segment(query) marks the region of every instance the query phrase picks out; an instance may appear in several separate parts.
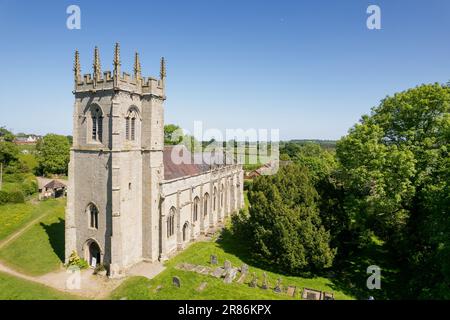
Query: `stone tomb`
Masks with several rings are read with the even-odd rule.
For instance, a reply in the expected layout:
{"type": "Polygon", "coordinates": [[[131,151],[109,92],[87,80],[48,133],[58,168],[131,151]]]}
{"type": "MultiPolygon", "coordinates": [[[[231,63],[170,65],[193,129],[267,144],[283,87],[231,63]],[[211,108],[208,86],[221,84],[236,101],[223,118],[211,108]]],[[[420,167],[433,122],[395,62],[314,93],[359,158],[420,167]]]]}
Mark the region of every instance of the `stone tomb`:
{"type": "Polygon", "coordinates": [[[307,300],[321,300],[322,294],[322,292],[317,290],[306,288],[304,288],[302,294],[302,299],[307,300]]]}

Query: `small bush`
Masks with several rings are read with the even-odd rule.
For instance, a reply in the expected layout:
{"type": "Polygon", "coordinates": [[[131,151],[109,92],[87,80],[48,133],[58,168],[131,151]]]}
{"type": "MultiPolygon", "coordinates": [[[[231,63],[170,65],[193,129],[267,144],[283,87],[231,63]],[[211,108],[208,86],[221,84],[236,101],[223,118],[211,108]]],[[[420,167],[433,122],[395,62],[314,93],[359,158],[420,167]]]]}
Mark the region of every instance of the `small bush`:
{"type": "Polygon", "coordinates": [[[9,193],[8,193],[5,191],[0,190],[0,205],[3,204],[7,204],[5,203],[9,202],[9,193]]]}
{"type": "Polygon", "coordinates": [[[23,203],[25,202],[25,198],[23,192],[19,191],[11,191],[8,195],[8,202],[13,203],[23,203]]]}
{"type": "Polygon", "coordinates": [[[76,266],[81,269],[85,269],[89,267],[89,265],[87,261],[86,260],[79,257],[76,251],[72,251],[67,264],[66,267],[76,266]]]}

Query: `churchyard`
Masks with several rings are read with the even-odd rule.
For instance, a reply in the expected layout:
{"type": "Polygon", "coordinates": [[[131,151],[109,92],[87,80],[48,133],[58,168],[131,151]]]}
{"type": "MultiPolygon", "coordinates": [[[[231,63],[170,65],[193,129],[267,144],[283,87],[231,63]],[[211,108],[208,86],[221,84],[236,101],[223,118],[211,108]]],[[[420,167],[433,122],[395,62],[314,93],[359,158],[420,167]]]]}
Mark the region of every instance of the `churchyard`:
{"type": "MultiPolygon", "coordinates": [[[[263,268],[249,258],[227,231],[219,232],[210,239],[191,244],[187,249],[168,260],[165,264],[165,269],[155,277],[151,279],[141,276],[132,276],[120,280],[121,284],[114,290],[101,296],[84,295],[77,292],[73,294],[63,291],[52,283],[45,284],[45,279],[66,273],[63,264],[64,242],[64,215],[65,199],[52,199],[38,202],[31,199],[24,204],[9,204],[0,206],[0,216],[3,221],[0,225],[0,266],[8,268],[9,274],[0,268],[0,299],[79,299],[104,298],[128,300],[141,299],[293,299],[315,298],[304,288],[323,294],[333,295],[334,299],[352,299],[353,297],[341,291],[334,285],[332,280],[323,277],[307,278],[287,276],[263,268]]],[[[112,280],[96,277],[100,281],[110,285],[112,280]]],[[[92,270],[85,270],[84,273],[92,273],[92,270]]],[[[111,286],[107,290],[115,288],[111,286]]]]}

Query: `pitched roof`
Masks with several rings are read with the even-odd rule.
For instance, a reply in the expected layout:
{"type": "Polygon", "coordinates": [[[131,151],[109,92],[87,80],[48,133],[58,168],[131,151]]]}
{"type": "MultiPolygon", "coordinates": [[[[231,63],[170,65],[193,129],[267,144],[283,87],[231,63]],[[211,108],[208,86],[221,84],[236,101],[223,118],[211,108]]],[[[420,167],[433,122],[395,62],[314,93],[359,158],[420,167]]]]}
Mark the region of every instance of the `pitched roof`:
{"type": "Polygon", "coordinates": [[[165,146],[163,154],[164,172],[164,180],[170,180],[183,177],[196,175],[207,172],[213,168],[224,165],[225,155],[220,152],[205,152],[192,154],[185,146],[179,145],[174,146],[165,146]]]}
{"type": "Polygon", "coordinates": [[[52,180],[52,181],[45,185],[44,188],[49,189],[56,189],[65,188],[66,186],[65,184],[61,182],[56,180],[52,180]]]}

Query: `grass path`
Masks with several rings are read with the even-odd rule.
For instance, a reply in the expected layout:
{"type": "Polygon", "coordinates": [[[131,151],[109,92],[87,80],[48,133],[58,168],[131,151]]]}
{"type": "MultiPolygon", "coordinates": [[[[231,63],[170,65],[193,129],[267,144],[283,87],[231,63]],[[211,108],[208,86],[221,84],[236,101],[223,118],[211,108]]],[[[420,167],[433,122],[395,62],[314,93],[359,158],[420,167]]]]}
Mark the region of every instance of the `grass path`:
{"type": "Polygon", "coordinates": [[[42,219],[51,213],[49,212],[45,212],[33,220],[29,222],[24,226],[18,230],[17,230],[8,236],[4,239],[0,241],[0,250],[3,248],[11,242],[19,237],[26,231],[36,224],[42,219]]]}

